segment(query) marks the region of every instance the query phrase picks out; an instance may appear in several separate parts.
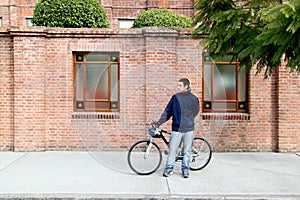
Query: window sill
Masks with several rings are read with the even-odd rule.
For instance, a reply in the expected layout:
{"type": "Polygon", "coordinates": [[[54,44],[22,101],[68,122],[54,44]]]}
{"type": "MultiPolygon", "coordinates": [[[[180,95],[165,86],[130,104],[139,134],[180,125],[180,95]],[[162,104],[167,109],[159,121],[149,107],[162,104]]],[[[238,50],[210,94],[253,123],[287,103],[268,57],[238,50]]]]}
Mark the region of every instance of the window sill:
{"type": "Polygon", "coordinates": [[[250,114],[244,113],[203,113],[202,115],[202,119],[205,120],[250,120],[250,114]]]}
{"type": "Polygon", "coordinates": [[[74,112],[72,115],[72,119],[77,119],[75,120],[80,119],[118,119],[120,118],[119,113],[113,112],[109,113],[111,112],[74,112]]]}

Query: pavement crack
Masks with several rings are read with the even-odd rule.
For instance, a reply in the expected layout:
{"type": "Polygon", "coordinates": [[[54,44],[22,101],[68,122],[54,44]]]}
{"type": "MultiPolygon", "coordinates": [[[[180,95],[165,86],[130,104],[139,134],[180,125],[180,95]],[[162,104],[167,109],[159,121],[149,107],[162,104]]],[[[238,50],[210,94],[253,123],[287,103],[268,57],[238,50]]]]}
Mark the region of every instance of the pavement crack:
{"type": "Polygon", "coordinates": [[[14,160],[9,163],[5,165],[1,168],[0,169],[0,173],[1,173],[6,169],[14,164],[23,158],[27,155],[28,155],[28,152],[24,153],[26,154],[23,154],[14,160]]]}

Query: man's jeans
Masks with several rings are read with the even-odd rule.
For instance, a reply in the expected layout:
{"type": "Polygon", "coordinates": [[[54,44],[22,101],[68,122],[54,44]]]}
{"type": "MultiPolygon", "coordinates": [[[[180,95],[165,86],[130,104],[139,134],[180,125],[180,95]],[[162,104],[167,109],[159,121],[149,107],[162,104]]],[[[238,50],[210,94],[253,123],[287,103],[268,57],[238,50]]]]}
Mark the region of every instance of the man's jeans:
{"type": "Polygon", "coordinates": [[[183,143],[183,153],[182,168],[183,172],[185,170],[189,170],[190,159],[191,157],[191,152],[193,143],[194,135],[194,131],[184,132],[178,132],[172,131],[170,138],[169,149],[169,151],[167,159],[166,168],[167,169],[173,170],[174,165],[179,146],[181,142],[182,139],[183,143]]]}

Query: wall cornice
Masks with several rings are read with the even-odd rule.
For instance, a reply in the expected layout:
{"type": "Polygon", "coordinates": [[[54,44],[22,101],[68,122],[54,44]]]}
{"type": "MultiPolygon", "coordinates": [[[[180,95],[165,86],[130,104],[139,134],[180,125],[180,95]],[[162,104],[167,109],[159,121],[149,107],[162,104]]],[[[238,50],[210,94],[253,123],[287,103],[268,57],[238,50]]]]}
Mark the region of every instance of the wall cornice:
{"type": "Polygon", "coordinates": [[[46,31],[45,27],[29,27],[25,26],[27,27],[12,27],[8,29],[9,34],[12,36],[27,36],[25,37],[32,36],[46,36],[46,31]]]}
{"type": "Polygon", "coordinates": [[[111,38],[134,37],[152,37],[150,36],[158,37],[156,36],[165,37],[177,37],[181,35],[189,35],[192,33],[192,29],[173,29],[162,27],[155,27],[133,28],[126,29],[122,28],[60,28],[38,27],[35,26],[31,27],[23,26],[25,27],[20,27],[0,28],[0,35],[21,36],[36,36],[52,38],[111,38]]]}

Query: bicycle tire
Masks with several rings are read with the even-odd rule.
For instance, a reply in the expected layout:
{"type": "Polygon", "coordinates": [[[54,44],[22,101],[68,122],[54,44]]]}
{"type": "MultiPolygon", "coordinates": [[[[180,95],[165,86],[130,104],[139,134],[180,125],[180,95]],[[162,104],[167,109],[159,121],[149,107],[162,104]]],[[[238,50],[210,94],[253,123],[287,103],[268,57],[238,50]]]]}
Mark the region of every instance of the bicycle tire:
{"type": "Polygon", "coordinates": [[[162,160],[162,154],[160,150],[160,149],[156,143],[152,142],[152,146],[150,152],[146,156],[146,151],[150,143],[150,140],[142,140],[133,144],[130,149],[127,156],[127,160],[130,167],[134,172],[140,175],[148,175],[153,173],[160,167],[162,160]]]}
{"type": "Polygon", "coordinates": [[[203,168],[207,166],[210,161],[212,156],[212,152],[210,144],[203,138],[202,138],[196,137],[198,138],[194,138],[193,145],[192,155],[191,156],[190,169],[194,171],[203,169],[203,168]]]}

